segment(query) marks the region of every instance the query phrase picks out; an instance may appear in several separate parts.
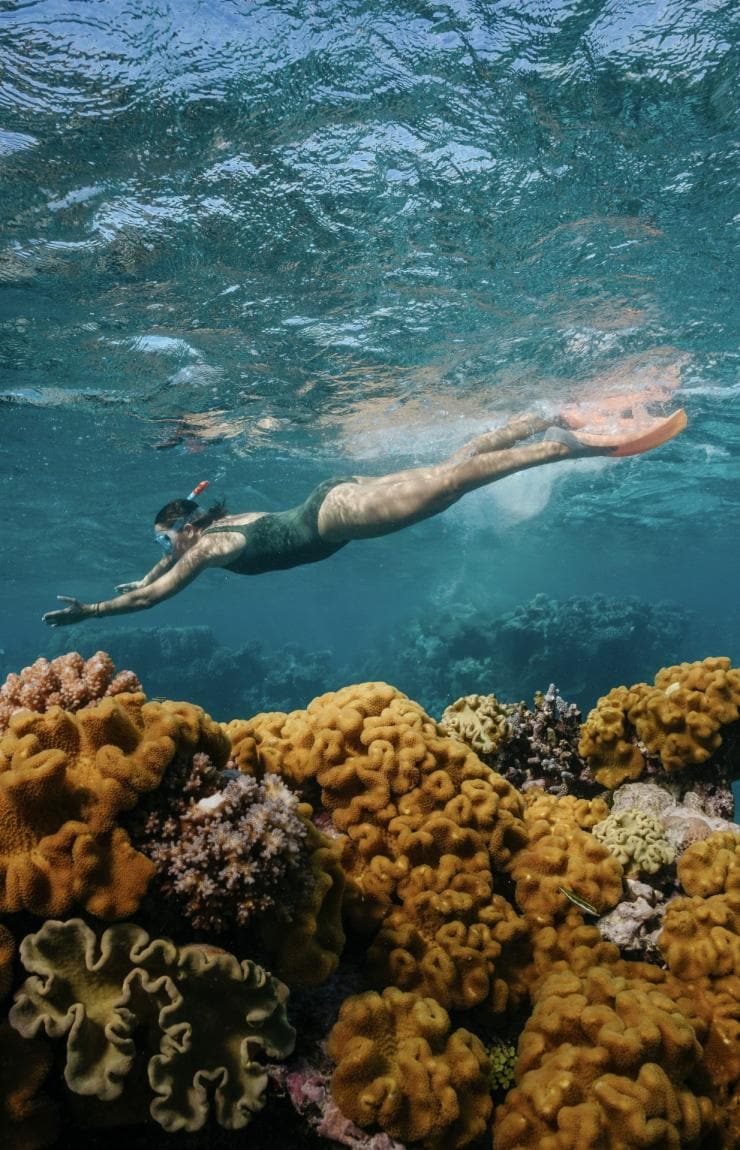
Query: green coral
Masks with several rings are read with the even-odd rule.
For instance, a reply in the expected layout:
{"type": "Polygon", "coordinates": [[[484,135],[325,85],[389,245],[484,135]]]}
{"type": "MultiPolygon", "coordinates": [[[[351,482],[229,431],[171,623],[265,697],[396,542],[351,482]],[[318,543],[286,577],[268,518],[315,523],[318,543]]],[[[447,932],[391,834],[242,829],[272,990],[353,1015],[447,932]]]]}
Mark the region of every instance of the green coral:
{"type": "Polygon", "coordinates": [[[447,707],[442,714],[439,725],[448,736],[456,738],[465,743],[484,759],[495,755],[500,745],[510,737],[511,731],[509,716],[516,706],[501,704],[493,694],[486,695],[472,694],[458,699],[447,707]]]}
{"type": "Polygon", "coordinates": [[[79,918],[63,922],[51,920],[21,942],[20,959],[31,975],[19,990],[9,1016],[12,1026],[27,1039],[43,1029],[52,1038],[68,1037],[65,1078],[71,1091],[110,1102],[122,1095],[135,1061],[148,1058],[147,1074],[154,1096],[149,1109],[153,1118],[169,1132],[198,1130],[205,1124],[212,1099],[217,1121],[228,1129],[241,1129],[264,1104],[268,1076],[255,1055],[259,1049],[271,1057],[283,1057],[293,1049],[295,1034],[286,1017],[287,988],[258,965],[213,947],[194,945],[179,947],[167,939],[151,940],[143,929],[132,923],[117,923],[99,936],[79,918]]]}
{"type": "Polygon", "coordinates": [[[666,839],[663,823],[638,808],[626,808],[610,815],[592,828],[592,833],[622,864],[627,875],[655,874],[662,866],[670,864],[675,859],[675,850],[666,839]]]}
{"type": "Polygon", "coordinates": [[[513,1084],[515,1079],[515,1069],[517,1057],[517,1051],[514,1045],[501,1041],[496,1041],[489,1051],[489,1059],[490,1063],[489,1080],[490,1088],[492,1092],[496,1091],[507,1092],[513,1084]]]}

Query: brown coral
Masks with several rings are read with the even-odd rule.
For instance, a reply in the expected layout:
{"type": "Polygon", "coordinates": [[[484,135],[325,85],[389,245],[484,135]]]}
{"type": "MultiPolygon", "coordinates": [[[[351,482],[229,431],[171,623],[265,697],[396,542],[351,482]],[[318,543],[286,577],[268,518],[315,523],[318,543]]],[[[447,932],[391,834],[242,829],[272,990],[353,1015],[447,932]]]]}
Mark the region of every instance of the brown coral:
{"type": "Polygon", "coordinates": [[[424,866],[415,867],[400,884],[402,904],[387,915],[368,953],[370,972],[380,986],[391,984],[401,989],[431,996],[444,1007],[466,1009],[485,1003],[493,1010],[502,1011],[507,1005],[509,994],[507,983],[497,974],[497,961],[504,945],[524,936],[527,928],[506,899],[492,891],[492,880],[486,852],[477,855],[477,867],[453,855],[444,855],[435,868],[424,866]]]}
{"type": "Polygon", "coordinates": [[[484,1132],[492,1106],[487,1084],[488,1060],[482,1042],[463,1028],[450,1033],[451,1024],[447,1013],[436,1001],[388,987],[382,995],[372,992],[350,997],[342,1006],[339,1017],[329,1037],[328,1052],[338,1063],[331,1082],[332,1093],[342,1112],[362,1127],[377,1125],[393,1137],[406,1142],[419,1142],[430,1150],[457,1150],[484,1132]]]}
{"type": "Polygon", "coordinates": [[[732,974],[740,976],[740,889],[726,894],[717,894],[705,899],[697,896],[675,898],[668,904],[663,920],[663,928],[658,940],[658,944],[671,972],[678,977],[686,980],[721,977],[732,974]]]}
{"type": "Polygon", "coordinates": [[[600,915],[619,903],[622,892],[622,866],[592,835],[565,821],[554,825],[555,833],[547,833],[551,828],[543,822],[530,827],[530,845],[515,857],[510,874],[516,885],[516,903],[525,914],[543,925],[564,917],[572,905],[564,891],[570,891],[592,905],[600,915]]]}
{"type": "Polygon", "coordinates": [[[157,786],[164,771],[175,755],[205,749],[225,758],[229,746],[221,732],[199,708],[184,704],[146,703],[143,694],[121,695],[72,714],[53,706],[46,714],[20,713],[11,718],[8,731],[0,740],[0,910],[15,912],[23,908],[44,916],[65,913],[77,902],[100,917],[117,918],[134,911],[153,872],[153,866],[131,846],[127,833],[115,824],[119,813],[132,807],[141,793],[157,786]]]}
{"type": "Polygon", "coordinates": [[[275,770],[302,786],[312,781],[321,788],[321,804],[331,812],[334,826],[345,835],[344,867],[351,879],[353,920],[357,926],[376,927],[394,902],[397,884],[413,865],[435,865],[445,853],[469,858],[486,849],[493,864],[504,869],[527,838],[522,821],[522,800],[515,790],[459,741],[441,736],[435,722],[415,703],[386,683],[368,683],[351,686],[316,698],[306,709],[283,716],[271,712],[227,729],[234,742],[239,767],[250,771],[275,770]]]}
{"type": "Polygon", "coordinates": [[[705,897],[740,889],[740,830],[736,831],[719,831],[692,845],[681,856],[677,868],[679,881],[688,895],[705,897]]]}
{"type": "Polygon", "coordinates": [[[0,1023],[0,1132],[3,1150],[40,1150],[55,1143],[58,1126],[58,1118],[55,1105],[39,1091],[48,1073],[52,1061],[50,1047],[42,1039],[27,1040],[20,1037],[6,1020],[0,1023]]]}
{"type": "Polygon", "coordinates": [[[645,760],[635,740],[640,741],[650,755],[659,758],[665,771],[673,771],[705,762],[722,744],[721,727],[737,722],[740,715],[740,669],[732,668],[729,658],[714,657],[691,663],[687,662],[661,669],[655,677],[654,685],[639,683],[629,688],[618,687],[599,699],[582,728],[578,752],[588,760],[597,780],[611,789],[630,778],[639,778],[645,767],[645,760]]]}
{"type": "Polygon", "coordinates": [[[517,1084],[497,1111],[494,1141],[497,1150],[567,1150],[613,1144],[616,1130],[622,1150],[634,1147],[675,1147],[698,1140],[712,1129],[715,1119],[713,1103],[687,1089],[684,1082],[700,1061],[706,1023],[667,975],[644,964],[621,963],[610,967],[595,966],[581,976],[571,971],[554,972],[542,985],[535,1009],[521,1036],[516,1074],[517,1084]]]}
{"type": "Polygon", "coordinates": [[[59,706],[68,711],[76,711],[106,696],[113,696],[126,692],[140,692],[142,687],[135,674],[129,670],[116,673],[113,662],[107,653],[100,651],[86,660],[76,652],[62,655],[50,661],[41,657],[18,674],[10,673],[0,690],[0,734],[6,730],[11,715],[22,710],[45,712],[53,706],[59,706]]]}

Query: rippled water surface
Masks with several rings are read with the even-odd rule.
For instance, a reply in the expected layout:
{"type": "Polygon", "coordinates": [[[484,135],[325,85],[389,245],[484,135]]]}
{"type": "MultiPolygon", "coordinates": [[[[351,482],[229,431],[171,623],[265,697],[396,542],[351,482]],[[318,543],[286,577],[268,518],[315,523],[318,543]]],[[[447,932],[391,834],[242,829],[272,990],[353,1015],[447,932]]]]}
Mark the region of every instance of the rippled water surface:
{"type": "Polygon", "coordinates": [[[253,638],[335,651],[352,673],[373,653],[380,674],[384,645],[411,614],[472,602],[487,616],[542,593],[551,598],[602,593],[676,602],[699,619],[685,658],[740,653],[737,595],[739,402],[737,368],[738,6],[709,0],[487,3],[276,3],[33,0],[0,3],[0,449],[5,485],[2,585],[7,651],[26,660],[48,648],[40,617],[60,592],[97,600],[154,564],[150,522],[157,508],[206,477],[233,509],[275,509],[296,502],[327,473],[375,473],[433,461],[514,410],[636,387],[660,387],[689,411],[689,431],[651,456],[614,463],[585,461],[532,472],[470,497],[444,515],[396,536],[355,545],[318,567],[246,581],[215,571],[146,618],[147,626],[207,623],[236,646],[253,638]]]}

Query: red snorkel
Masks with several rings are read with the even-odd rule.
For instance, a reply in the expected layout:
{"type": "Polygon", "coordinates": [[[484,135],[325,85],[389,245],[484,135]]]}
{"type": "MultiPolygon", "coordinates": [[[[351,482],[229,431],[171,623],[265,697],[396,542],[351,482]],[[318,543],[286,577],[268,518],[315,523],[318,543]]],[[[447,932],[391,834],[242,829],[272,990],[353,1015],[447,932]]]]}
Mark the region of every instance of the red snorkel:
{"type": "Polygon", "coordinates": [[[209,485],[209,481],[204,480],[198,483],[192,491],[187,498],[190,500],[195,500],[197,496],[207,489],[209,485]]]}

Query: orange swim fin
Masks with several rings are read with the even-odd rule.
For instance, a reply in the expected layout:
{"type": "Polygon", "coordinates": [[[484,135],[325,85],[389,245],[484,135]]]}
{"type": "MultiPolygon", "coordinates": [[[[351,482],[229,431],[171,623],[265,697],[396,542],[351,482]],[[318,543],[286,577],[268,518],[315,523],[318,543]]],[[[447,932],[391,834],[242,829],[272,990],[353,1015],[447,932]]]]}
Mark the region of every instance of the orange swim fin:
{"type": "Polygon", "coordinates": [[[685,409],[681,408],[667,417],[655,419],[647,428],[643,425],[642,430],[614,432],[610,434],[589,433],[580,430],[574,433],[579,443],[584,446],[602,449],[604,454],[614,457],[623,457],[641,454],[661,445],[678,435],[687,425],[688,421],[685,409]]]}

